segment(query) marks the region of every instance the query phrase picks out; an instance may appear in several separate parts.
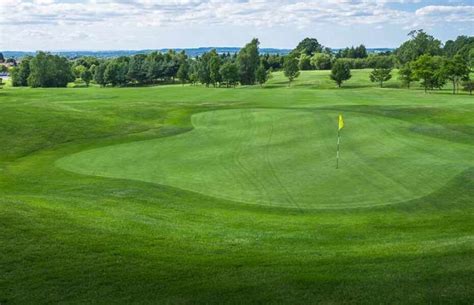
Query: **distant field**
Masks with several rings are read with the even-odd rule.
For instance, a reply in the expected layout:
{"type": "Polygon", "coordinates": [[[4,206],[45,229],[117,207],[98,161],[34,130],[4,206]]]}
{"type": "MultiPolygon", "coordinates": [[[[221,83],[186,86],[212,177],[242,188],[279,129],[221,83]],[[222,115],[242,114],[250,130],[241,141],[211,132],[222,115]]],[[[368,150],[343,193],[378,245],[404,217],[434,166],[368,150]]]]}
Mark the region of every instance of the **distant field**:
{"type": "Polygon", "coordinates": [[[303,72],[290,88],[281,73],[275,73],[268,85],[230,89],[174,85],[138,88],[98,88],[37,89],[4,87],[0,94],[0,304],[15,304],[472,304],[474,261],[474,98],[466,94],[450,95],[450,88],[425,94],[418,88],[401,90],[396,76],[383,89],[368,81],[369,70],[355,70],[352,79],[336,90],[326,71],[303,72]],[[346,125],[342,132],[340,169],[335,169],[336,116],[342,112],[346,125]]]}

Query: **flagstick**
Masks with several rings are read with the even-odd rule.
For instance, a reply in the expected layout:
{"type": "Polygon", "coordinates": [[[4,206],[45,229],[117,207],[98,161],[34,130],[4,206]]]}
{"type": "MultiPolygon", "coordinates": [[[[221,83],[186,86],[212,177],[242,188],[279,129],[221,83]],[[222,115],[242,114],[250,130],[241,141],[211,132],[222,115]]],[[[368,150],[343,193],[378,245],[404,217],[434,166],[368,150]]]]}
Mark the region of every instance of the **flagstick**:
{"type": "Polygon", "coordinates": [[[340,140],[340,129],[338,129],[338,134],[337,147],[336,162],[336,169],[338,169],[339,161],[339,156],[340,140]]]}

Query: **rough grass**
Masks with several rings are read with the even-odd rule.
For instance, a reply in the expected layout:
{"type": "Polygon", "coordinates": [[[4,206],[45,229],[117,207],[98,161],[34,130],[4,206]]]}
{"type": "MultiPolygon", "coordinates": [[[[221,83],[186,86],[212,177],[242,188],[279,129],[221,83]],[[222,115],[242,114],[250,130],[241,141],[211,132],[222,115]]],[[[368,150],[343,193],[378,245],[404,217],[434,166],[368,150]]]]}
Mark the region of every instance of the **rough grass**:
{"type": "MultiPolygon", "coordinates": [[[[298,86],[291,88],[277,84],[262,88],[219,89],[185,86],[170,86],[145,88],[5,89],[0,91],[0,253],[0,304],[471,304],[474,297],[472,284],[473,260],[474,171],[468,150],[474,145],[474,100],[467,95],[451,96],[449,90],[428,94],[419,90],[379,89],[367,83],[356,88],[316,90],[310,84],[298,86]],[[358,132],[350,123],[352,119],[384,126],[384,130],[362,129],[368,135],[389,132],[370,148],[370,141],[364,144],[363,153],[372,153],[377,165],[360,163],[362,175],[367,168],[384,165],[400,172],[411,172],[406,177],[415,191],[424,190],[423,196],[388,205],[331,209],[299,209],[290,205],[274,206],[228,200],[204,190],[193,192],[165,184],[79,174],[62,169],[55,164],[87,150],[105,151],[114,145],[137,145],[137,141],[167,145],[174,139],[187,139],[191,145],[175,153],[194,156],[198,142],[190,137],[200,129],[193,129],[193,121],[206,113],[223,114],[219,140],[225,150],[226,127],[258,126],[262,136],[258,148],[265,149],[266,121],[242,126],[232,120],[232,112],[253,112],[252,108],[290,116],[289,124],[303,124],[307,115],[343,112],[347,116],[346,141],[358,132]],[[437,177],[434,189],[421,184],[416,175],[437,177]],[[392,155],[386,160],[375,159],[380,149],[392,155]],[[304,113],[302,120],[292,119],[290,113],[304,113]]],[[[314,130],[304,125],[302,132],[281,130],[279,137],[304,135],[314,130]]],[[[380,179],[368,179],[360,191],[370,189],[380,179]]],[[[320,71],[302,75],[317,82],[320,71]]],[[[392,184],[379,188],[380,194],[392,192],[392,184]]],[[[172,156],[168,153],[158,164],[167,165],[172,156]]],[[[205,185],[228,183],[214,180],[211,176],[205,185]]],[[[306,189],[304,176],[293,175],[306,189]]],[[[285,124],[279,117],[274,126],[285,124]]],[[[294,149],[305,149],[302,141],[294,149]]],[[[334,192],[345,186],[334,184],[334,192]]]]}

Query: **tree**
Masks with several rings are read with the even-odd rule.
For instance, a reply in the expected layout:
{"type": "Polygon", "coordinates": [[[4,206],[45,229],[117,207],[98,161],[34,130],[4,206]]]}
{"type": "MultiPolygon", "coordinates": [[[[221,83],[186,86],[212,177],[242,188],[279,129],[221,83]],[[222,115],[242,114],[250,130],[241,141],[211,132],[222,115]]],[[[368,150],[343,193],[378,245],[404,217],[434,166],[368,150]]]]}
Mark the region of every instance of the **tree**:
{"type": "Polygon", "coordinates": [[[320,70],[326,70],[331,68],[331,57],[329,54],[323,53],[315,53],[311,58],[311,64],[315,69],[320,70]]]}
{"type": "Polygon", "coordinates": [[[198,74],[198,78],[201,84],[205,84],[208,87],[212,82],[210,68],[210,61],[212,56],[210,52],[206,53],[204,53],[199,59],[198,74]]]}
{"type": "Polygon", "coordinates": [[[110,83],[113,86],[123,85],[126,84],[127,67],[128,67],[127,63],[125,61],[121,61],[118,57],[117,59],[112,60],[107,66],[104,72],[104,79],[106,83],[110,83]]]}
{"type": "Polygon", "coordinates": [[[444,53],[448,58],[452,58],[456,55],[461,55],[466,61],[469,51],[470,50],[474,49],[474,37],[470,37],[462,35],[457,37],[455,41],[451,40],[446,41],[446,42],[443,49],[444,53]]]}
{"type": "Polygon", "coordinates": [[[313,66],[311,64],[311,58],[310,56],[305,54],[301,54],[299,58],[299,69],[302,70],[312,70],[313,68],[313,66]]]}
{"type": "Polygon", "coordinates": [[[86,69],[87,71],[87,68],[85,66],[81,65],[75,65],[77,66],[73,66],[72,71],[75,77],[76,78],[80,78],[82,74],[86,69]]]}
{"type": "Polygon", "coordinates": [[[446,59],[440,56],[433,56],[434,64],[435,62],[436,69],[433,80],[432,81],[432,89],[436,88],[440,90],[446,85],[447,81],[446,73],[444,72],[443,68],[445,60],[446,59]]]}
{"type": "Polygon", "coordinates": [[[256,79],[258,83],[262,86],[267,82],[271,75],[269,71],[265,69],[265,66],[261,63],[258,68],[256,72],[256,79]]]}
{"type": "Polygon", "coordinates": [[[192,61],[189,70],[189,81],[190,81],[192,85],[194,85],[199,81],[199,77],[198,73],[199,67],[198,63],[196,61],[192,61]]]}
{"type": "Polygon", "coordinates": [[[222,65],[220,69],[220,73],[222,78],[222,81],[227,84],[226,85],[227,87],[232,86],[236,87],[235,86],[238,82],[240,77],[238,68],[236,64],[231,62],[227,62],[222,65]]]}
{"type": "Polygon", "coordinates": [[[188,60],[183,60],[177,72],[177,78],[180,79],[181,82],[183,86],[189,79],[189,65],[187,61],[188,60]]]}
{"type": "Polygon", "coordinates": [[[291,82],[300,75],[298,64],[298,59],[294,56],[296,55],[288,55],[285,59],[283,68],[284,70],[284,75],[288,78],[289,82],[289,86],[291,86],[291,82]]]}
{"type": "Polygon", "coordinates": [[[137,54],[132,57],[129,62],[128,67],[127,77],[130,81],[135,82],[139,83],[137,84],[142,84],[146,82],[147,78],[147,71],[145,62],[146,60],[146,55],[142,54],[137,54]]]}
{"type": "Polygon", "coordinates": [[[330,78],[333,80],[337,83],[338,87],[341,87],[342,82],[351,78],[352,74],[351,76],[350,68],[348,63],[340,60],[336,60],[332,68],[330,78]]]}
{"type": "Polygon", "coordinates": [[[254,38],[251,42],[245,45],[245,47],[240,50],[237,56],[237,60],[239,71],[241,85],[252,85],[255,83],[255,79],[256,71],[258,67],[260,62],[259,55],[259,43],[258,39],[254,38]]]}
{"type": "Polygon", "coordinates": [[[433,36],[429,35],[422,30],[418,30],[416,31],[412,31],[409,33],[410,39],[402,44],[399,48],[395,50],[395,54],[400,62],[400,63],[404,64],[411,61],[415,60],[422,55],[429,55],[433,56],[442,54],[441,41],[434,38],[433,36]]]}
{"type": "Polygon", "coordinates": [[[29,64],[32,57],[28,56],[28,57],[23,58],[19,66],[13,68],[11,73],[12,81],[12,85],[16,87],[21,86],[28,86],[28,78],[30,74],[30,64],[29,64]]]}
{"type": "Polygon", "coordinates": [[[463,89],[464,91],[468,91],[470,95],[472,95],[472,91],[474,91],[474,80],[468,80],[464,81],[462,85],[463,85],[463,89]]]}
{"type": "Polygon", "coordinates": [[[420,56],[417,60],[412,63],[413,70],[414,72],[414,76],[422,81],[422,85],[426,93],[428,89],[436,88],[440,83],[440,66],[439,61],[432,56],[427,54],[420,56]]]}
{"type": "Polygon", "coordinates": [[[385,82],[391,79],[392,75],[391,74],[392,69],[390,68],[373,68],[375,69],[371,72],[370,77],[371,82],[377,82],[379,83],[381,88],[383,87],[383,82],[385,82]]]}
{"type": "Polygon", "coordinates": [[[92,79],[92,74],[90,70],[88,69],[85,70],[81,73],[80,78],[85,82],[87,87],[88,87],[90,82],[92,79]]]}
{"type": "Polygon", "coordinates": [[[170,78],[173,82],[176,75],[179,68],[179,60],[178,55],[174,50],[170,50],[165,54],[163,63],[164,69],[164,74],[165,78],[169,80],[170,78]]]}
{"type": "Polygon", "coordinates": [[[457,93],[456,92],[456,87],[462,79],[467,79],[470,72],[470,68],[460,55],[456,55],[451,59],[446,59],[443,63],[442,72],[446,78],[452,82],[453,94],[457,93]]]}
{"type": "Polygon", "coordinates": [[[323,46],[314,38],[306,38],[299,42],[298,44],[294,50],[297,55],[304,54],[308,56],[312,56],[315,53],[319,53],[323,52],[323,46]]]}
{"type": "Polygon", "coordinates": [[[337,58],[364,58],[368,57],[367,51],[365,46],[362,44],[359,46],[354,48],[353,45],[351,48],[347,48],[339,50],[337,54],[337,58]]]}
{"type": "Polygon", "coordinates": [[[215,88],[217,83],[221,82],[220,68],[221,66],[221,60],[216,51],[214,50],[212,51],[211,52],[211,56],[209,62],[209,66],[210,80],[215,88]]]}
{"type": "Polygon", "coordinates": [[[414,74],[414,72],[412,68],[410,63],[407,63],[399,69],[399,78],[405,86],[409,89],[412,82],[417,80],[414,74]]]}
{"type": "Polygon", "coordinates": [[[30,68],[30,73],[28,77],[28,85],[32,87],[66,87],[69,82],[74,80],[74,75],[73,75],[70,62],[64,57],[43,52],[38,52],[36,56],[31,59],[29,64],[30,68]]]}
{"type": "Polygon", "coordinates": [[[280,54],[272,54],[274,55],[265,54],[265,55],[263,58],[263,62],[267,70],[268,69],[272,69],[273,71],[282,69],[284,57],[279,55],[280,54]]]}
{"type": "Polygon", "coordinates": [[[469,51],[468,56],[468,62],[470,69],[474,69],[474,48],[473,48],[469,51]]]}
{"type": "Polygon", "coordinates": [[[366,48],[362,43],[361,45],[360,45],[354,49],[354,58],[367,58],[368,56],[368,54],[366,48]]]}
{"type": "Polygon", "coordinates": [[[107,83],[105,79],[104,74],[108,64],[107,62],[103,62],[96,66],[94,73],[94,81],[101,86],[105,86],[107,83]]]}
{"type": "Polygon", "coordinates": [[[0,52],[0,63],[3,63],[5,60],[3,53],[0,52]]]}

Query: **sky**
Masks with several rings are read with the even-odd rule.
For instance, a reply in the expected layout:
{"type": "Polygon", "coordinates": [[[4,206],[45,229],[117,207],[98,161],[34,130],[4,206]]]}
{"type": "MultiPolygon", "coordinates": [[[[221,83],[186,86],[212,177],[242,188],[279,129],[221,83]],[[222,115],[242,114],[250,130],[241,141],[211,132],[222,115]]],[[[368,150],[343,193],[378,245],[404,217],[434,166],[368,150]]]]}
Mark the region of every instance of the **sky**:
{"type": "Polygon", "coordinates": [[[326,46],[336,48],[364,44],[368,47],[396,47],[406,40],[408,31],[415,29],[423,29],[443,41],[454,39],[459,35],[474,36],[474,0],[306,0],[88,0],[0,0],[0,50],[34,51],[39,50],[96,50],[182,48],[210,46],[241,46],[255,37],[259,38],[262,47],[294,48],[299,41],[306,37],[313,37],[326,46]]]}

